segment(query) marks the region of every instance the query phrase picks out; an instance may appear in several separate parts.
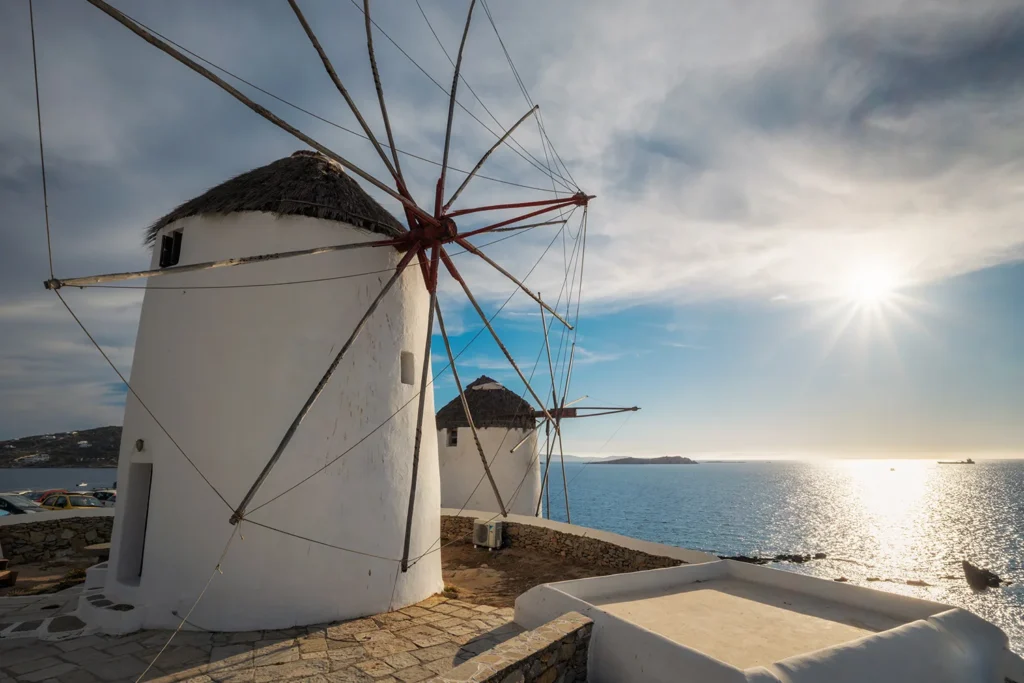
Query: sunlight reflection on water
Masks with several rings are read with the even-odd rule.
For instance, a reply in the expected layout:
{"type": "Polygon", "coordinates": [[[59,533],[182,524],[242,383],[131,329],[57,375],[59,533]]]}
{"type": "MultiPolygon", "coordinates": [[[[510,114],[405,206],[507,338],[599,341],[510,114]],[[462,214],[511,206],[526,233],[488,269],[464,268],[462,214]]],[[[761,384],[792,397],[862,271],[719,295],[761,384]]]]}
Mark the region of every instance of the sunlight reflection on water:
{"type": "MultiPolygon", "coordinates": [[[[649,540],[728,555],[826,552],[829,559],[800,565],[781,563],[772,566],[828,578],[845,576],[857,584],[964,607],[999,625],[1010,637],[1014,651],[1024,652],[1024,583],[976,594],[967,587],[962,575],[960,560],[968,559],[1014,581],[1024,581],[1024,461],[984,461],[972,466],[938,465],[935,461],[857,460],[814,463],[785,461],[677,466],[565,465],[571,485],[570,499],[573,522],[649,540]],[[910,579],[928,581],[928,588],[905,585],[910,579]]],[[[552,517],[565,521],[558,467],[552,469],[552,517]]]]}

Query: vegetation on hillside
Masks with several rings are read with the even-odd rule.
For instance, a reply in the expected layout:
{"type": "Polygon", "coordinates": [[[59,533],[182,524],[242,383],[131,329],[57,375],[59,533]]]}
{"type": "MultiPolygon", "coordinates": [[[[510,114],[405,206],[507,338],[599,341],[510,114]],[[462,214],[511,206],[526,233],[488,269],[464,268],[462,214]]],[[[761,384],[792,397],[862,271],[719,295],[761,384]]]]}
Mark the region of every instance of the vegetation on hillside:
{"type": "Polygon", "coordinates": [[[110,468],[116,467],[122,429],[119,425],[69,432],[31,436],[0,442],[0,468],[43,467],[110,468]]]}

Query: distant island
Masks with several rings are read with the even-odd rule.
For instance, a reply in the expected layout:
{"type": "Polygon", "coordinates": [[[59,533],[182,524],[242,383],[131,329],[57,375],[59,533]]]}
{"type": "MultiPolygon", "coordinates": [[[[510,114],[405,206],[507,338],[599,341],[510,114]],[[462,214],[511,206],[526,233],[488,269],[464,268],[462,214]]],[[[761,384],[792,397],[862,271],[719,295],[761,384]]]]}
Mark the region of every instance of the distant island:
{"type": "Polygon", "coordinates": [[[647,465],[660,464],[683,465],[695,465],[699,463],[687,457],[677,456],[663,456],[661,457],[649,458],[627,457],[604,460],[596,460],[593,464],[638,464],[647,465]]]}
{"type": "Polygon", "coordinates": [[[0,468],[116,468],[122,429],[119,425],[98,428],[76,431],[32,436],[0,442],[0,468]]]}

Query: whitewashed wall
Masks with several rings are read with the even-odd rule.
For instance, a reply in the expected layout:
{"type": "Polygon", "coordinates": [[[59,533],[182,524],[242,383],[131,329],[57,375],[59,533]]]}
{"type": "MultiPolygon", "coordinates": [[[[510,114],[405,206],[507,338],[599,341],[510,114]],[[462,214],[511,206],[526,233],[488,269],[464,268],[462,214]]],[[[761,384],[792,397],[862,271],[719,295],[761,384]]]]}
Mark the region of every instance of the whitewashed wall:
{"type": "MultiPolygon", "coordinates": [[[[589,653],[589,680],[599,683],[634,681],[641,683],[818,683],[824,681],[842,683],[904,683],[908,681],[941,681],[945,683],[1001,683],[1016,666],[1016,658],[1007,652],[1007,636],[997,627],[968,612],[942,604],[770,568],[729,561],[714,561],[705,563],[538,585],[515,599],[515,622],[529,630],[573,610],[594,620],[589,653]],[[601,604],[628,596],[666,594],[693,582],[711,582],[724,578],[746,581],[873,611],[896,618],[902,624],[885,631],[771,663],[742,670],[604,610],[601,604]]],[[[696,613],[678,615],[681,619],[702,617],[696,613]]]]}
{"type": "MultiPolygon", "coordinates": [[[[540,460],[537,456],[537,436],[535,430],[514,454],[509,451],[527,435],[529,430],[497,428],[478,429],[483,450],[489,461],[491,470],[508,512],[522,515],[535,516],[537,498],[541,489],[541,471],[540,460]]],[[[438,429],[438,448],[441,477],[441,506],[449,508],[465,508],[494,513],[500,511],[490,484],[486,477],[470,428],[458,428],[457,446],[447,447],[447,429],[438,429]]]]}
{"type": "MultiPolygon", "coordinates": [[[[134,388],[173,437],[232,506],[237,504],[267,461],[294,416],[387,278],[388,272],[347,279],[274,287],[215,289],[154,289],[183,285],[232,285],[314,279],[393,268],[400,256],[391,248],[357,250],[154,278],[145,296],[131,377],[134,388]]],[[[416,602],[442,589],[439,553],[429,554],[406,574],[398,574],[409,493],[416,401],[336,464],[251,516],[252,520],[384,559],[345,552],[243,523],[216,578],[189,621],[214,631],[278,628],[365,615],[416,602]]],[[[119,497],[106,594],[145,608],[144,628],[167,628],[179,623],[171,611],[186,612],[206,583],[233,529],[228,520],[232,511],[218,498],[134,398],[128,396],[118,471],[119,497]],[[145,502],[145,488],[132,478],[132,465],[154,465],[141,579],[133,574],[132,526],[140,534],[141,512],[131,514],[132,500],[145,502]],[[145,441],[140,453],[134,449],[137,438],[145,441]]],[[[428,299],[417,267],[408,269],[367,325],[251,505],[254,509],[338,456],[415,396],[423,359],[428,299]],[[414,353],[417,384],[400,382],[400,352],[414,353]]],[[[341,223],[257,213],[184,219],[166,229],[184,228],[181,264],[193,262],[383,238],[341,223]]],[[[411,555],[423,553],[439,538],[439,477],[435,442],[426,438],[421,454],[411,555]]],[[[427,420],[434,414],[432,391],[425,404],[427,420]]]]}

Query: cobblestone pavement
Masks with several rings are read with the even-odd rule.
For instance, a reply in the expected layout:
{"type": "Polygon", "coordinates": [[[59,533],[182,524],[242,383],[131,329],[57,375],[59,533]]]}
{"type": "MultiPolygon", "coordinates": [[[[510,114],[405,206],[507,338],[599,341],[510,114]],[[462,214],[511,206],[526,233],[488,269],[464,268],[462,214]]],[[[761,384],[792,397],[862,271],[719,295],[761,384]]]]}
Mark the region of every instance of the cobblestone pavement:
{"type": "MultiPolygon", "coordinates": [[[[274,631],[227,633],[183,631],[174,638],[144,680],[164,682],[189,681],[196,683],[261,683],[286,680],[349,683],[366,681],[411,683],[428,680],[522,632],[512,621],[512,609],[499,609],[436,596],[401,610],[346,622],[274,631]]],[[[170,631],[143,631],[123,636],[92,635],[52,643],[30,638],[7,638],[0,640],[0,683],[78,683],[135,681],[171,636],[170,631]]]]}
{"type": "Polygon", "coordinates": [[[77,607],[78,600],[83,587],[78,586],[53,594],[4,597],[0,600],[0,623],[6,624],[57,616],[74,612],[77,607]]]}

